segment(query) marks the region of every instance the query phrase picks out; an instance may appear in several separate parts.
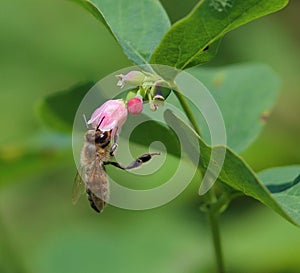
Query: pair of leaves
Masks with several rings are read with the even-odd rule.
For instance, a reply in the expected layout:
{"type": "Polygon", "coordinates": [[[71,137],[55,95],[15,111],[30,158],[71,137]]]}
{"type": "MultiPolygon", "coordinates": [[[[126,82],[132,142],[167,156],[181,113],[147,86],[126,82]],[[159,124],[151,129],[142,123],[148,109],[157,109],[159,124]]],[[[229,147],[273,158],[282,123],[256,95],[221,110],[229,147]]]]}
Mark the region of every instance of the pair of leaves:
{"type": "Polygon", "coordinates": [[[121,46],[128,58],[138,65],[151,63],[156,64],[162,64],[182,69],[204,63],[213,58],[216,54],[219,43],[221,39],[225,34],[234,29],[255,19],[282,9],[288,2],[288,0],[270,0],[266,1],[256,0],[233,0],[231,5],[222,4],[224,0],[201,0],[188,15],[171,26],[168,16],[158,0],[134,0],[130,1],[118,0],[113,1],[107,0],[70,0],[77,3],[86,9],[105,25],[114,36],[121,46]],[[214,2],[221,2],[220,5],[225,5],[223,9],[219,10],[213,7],[214,2]]]}

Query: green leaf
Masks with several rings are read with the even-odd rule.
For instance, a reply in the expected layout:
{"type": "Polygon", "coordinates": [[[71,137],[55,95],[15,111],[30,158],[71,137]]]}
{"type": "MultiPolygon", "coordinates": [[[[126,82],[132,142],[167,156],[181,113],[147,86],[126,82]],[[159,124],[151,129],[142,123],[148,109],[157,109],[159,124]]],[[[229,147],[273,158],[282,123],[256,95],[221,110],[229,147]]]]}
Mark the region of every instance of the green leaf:
{"type": "MultiPolygon", "coordinates": [[[[227,147],[221,145],[212,147],[206,145],[203,140],[199,137],[191,127],[169,110],[165,110],[165,119],[169,125],[171,124],[187,134],[193,135],[197,137],[199,141],[201,156],[199,166],[203,173],[207,171],[213,180],[217,178],[217,183],[224,183],[235,190],[241,192],[246,195],[255,198],[272,209],[287,220],[296,225],[300,226],[300,209],[299,200],[295,203],[299,194],[299,189],[300,184],[298,183],[291,188],[281,193],[272,194],[244,160],[227,147]],[[287,191],[291,191],[290,197],[293,193],[296,196],[293,201],[288,202],[287,191]],[[226,152],[223,164],[217,160],[219,156],[223,154],[224,150],[226,152]],[[211,155],[213,155],[213,168],[208,168],[211,159],[211,155]],[[216,175],[215,171],[216,167],[221,169],[220,173],[216,175]]],[[[282,175],[278,181],[280,180],[285,183],[294,179],[299,175],[299,169],[293,170],[293,175],[292,172],[285,173],[289,175],[282,175]]]]}
{"type": "MultiPolygon", "coordinates": [[[[236,152],[239,153],[246,149],[257,137],[264,126],[277,97],[280,81],[277,75],[268,66],[260,64],[243,64],[241,65],[234,65],[218,68],[206,68],[194,67],[188,70],[188,71],[205,85],[211,93],[220,108],[225,123],[227,138],[227,145],[236,152]]],[[[202,136],[206,143],[210,143],[210,133],[207,129],[205,120],[202,119],[200,113],[195,115],[200,126],[202,136]]]]}
{"type": "Polygon", "coordinates": [[[91,87],[95,86],[93,82],[86,82],[88,83],[79,84],[72,87],[66,90],[55,93],[45,97],[38,103],[37,112],[39,117],[46,126],[55,130],[65,132],[72,132],[73,121],[77,110],[82,100],[91,87]]]}
{"type": "Polygon", "coordinates": [[[174,24],[166,34],[156,49],[151,58],[151,63],[162,64],[182,69],[200,64],[206,62],[214,56],[216,51],[216,47],[215,43],[223,37],[228,32],[255,19],[282,9],[288,2],[288,0],[270,0],[266,1],[256,0],[238,0],[232,1],[232,5],[225,8],[220,12],[212,6],[212,0],[203,0],[198,3],[189,15],[174,24]]]}
{"type": "Polygon", "coordinates": [[[110,32],[110,29],[102,15],[99,11],[97,7],[93,4],[93,1],[83,0],[68,0],[77,4],[87,11],[91,13],[95,18],[105,25],[110,32]]]}
{"type": "Polygon", "coordinates": [[[73,0],[71,1],[76,2],[95,16],[99,21],[104,22],[106,27],[111,31],[115,38],[121,46],[128,58],[136,64],[145,64],[149,63],[150,57],[159,42],[170,26],[170,21],[165,11],[159,1],[155,0],[130,0],[132,1],[116,0],[112,1],[108,0],[73,0]]]}
{"type": "Polygon", "coordinates": [[[300,197],[300,165],[296,165],[294,166],[289,166],[273,168],[265,170],[259,173],[258,176],[272,193],[272,196],[285,211],[295,222],[300,223],[300,207],[299,203],[300,197]]]}

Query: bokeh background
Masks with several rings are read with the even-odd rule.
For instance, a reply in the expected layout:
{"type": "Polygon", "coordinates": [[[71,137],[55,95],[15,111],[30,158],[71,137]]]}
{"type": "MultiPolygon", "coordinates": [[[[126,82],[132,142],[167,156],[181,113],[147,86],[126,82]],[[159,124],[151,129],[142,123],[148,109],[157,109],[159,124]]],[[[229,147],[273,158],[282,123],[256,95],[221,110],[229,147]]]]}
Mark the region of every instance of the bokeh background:
{"type": "MultiPolygon", "coordinates": [[[[76,171],[71,150],[70,136],[56,133],[44,127],[36,111],[38,103],[44,96],[69,87],[74,84],[88,80],[97,80],[114,71],[131,64],[107,30],[93,17],[72,2],[59,0],[44,1],[30,0],[20,1],[0,0],[0,122],[1,126],[0,143],[0,273],[40,273],[147,272],[179,273],[214,272],[214,255],[206,219],[199,211],[199,199],[197,195],[197,181],[193,182],[178,198],[163,207],[146,211],[128,211],[108,206],[102,216],[93,213],[84,197],[75,208],[71,203],[71,192],[74,176],[76,171]]],[[[300,76],[300,39],[299,24],[300,1],[292,0],[284,10],[253,22],[230,33],[224,38],[217,56],[208,66],[217,66],[243,62],[259,62],[269,64],[282,78],[281,92],[276,106],[263,132],[253,145],[243,155],[249,164],[257,171],[274,166],[299,164],[300,114],[300,76]]],[[[242,198],[233,202],[221,219],[223,244],[228,272],[300,273],[300,229],[293,226],[269,209],[252,199],[242,198]]],[[[165,0],[162,2],[173,22],[188,13],[196,1],[165,0]]]]}

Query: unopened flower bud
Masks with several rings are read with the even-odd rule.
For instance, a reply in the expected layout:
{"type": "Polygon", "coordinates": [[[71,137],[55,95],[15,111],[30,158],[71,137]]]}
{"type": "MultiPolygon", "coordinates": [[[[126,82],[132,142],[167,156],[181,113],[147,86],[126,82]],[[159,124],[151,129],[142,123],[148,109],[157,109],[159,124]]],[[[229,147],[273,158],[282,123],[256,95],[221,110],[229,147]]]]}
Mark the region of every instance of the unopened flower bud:
{"type": "Polygon", "coordinates": [[[120,75],[116,75],[117,78],[119,78],[117,85],[118,86],[122,88],[127,84],[134,86],[141,86],[145,80],[145,76],[146,77],[142,72],[138,71],[131,71],[125,75],[121,74],[120,75]]]}
{"type": "Polygon", "coordinates": [[[141,96],[136,96],[128,101],[127,106],[128,112],[133,115],[137,115],[141,113],[143,109],[143,101],[141,96]]]}

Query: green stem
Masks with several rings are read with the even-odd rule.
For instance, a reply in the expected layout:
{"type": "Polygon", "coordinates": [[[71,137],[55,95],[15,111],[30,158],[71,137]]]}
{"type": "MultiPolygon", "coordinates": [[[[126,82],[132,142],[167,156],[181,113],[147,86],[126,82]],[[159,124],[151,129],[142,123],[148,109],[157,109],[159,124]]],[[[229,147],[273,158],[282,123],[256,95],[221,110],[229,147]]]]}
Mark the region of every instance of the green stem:
{"type": "Polygon", "coordinates": [[[225,273],[224,263],[222,250],[220,233],[219,220],[220,213],[218,209],[216,209],[214,205],[216,197],[215,196],[214,189],[211,189],[208,193],[210,201],[208,204],[209,205],[207,211],[207,213],[210,225],[214,247],[215,253],[218,272],[219,273],[225,273]]]}
{"type": "MultiPolygon", "coordinates": [[[[218,202],[214,189],[213,187],[207,194],[207,213],[211,229],[213,242],[214,246],[217,265],[218,273],[225,273],[224,263],[223,258],[221,243],[219,223],[220,209],[222,207],[218,202]]],[[[172,89],[173,89],[176,96],[193,127],[196,132],[200,137],[200,130],[197,123],[194,115],[191,109],[185,96],[181,92],[177,91],[176,85],[174,84],[172,89]]]]}
{"type": "Polygon", "coordinates": [[[197,134],[200,136],[200,130],[197,123],[194,115],[188,103],[186,98],[181,92],[177,91],[174,90],[174,94],[175,94],[183,109],[188,118],[197,134]]]}

